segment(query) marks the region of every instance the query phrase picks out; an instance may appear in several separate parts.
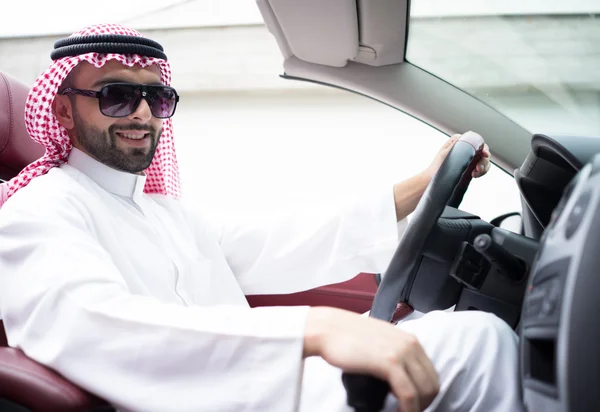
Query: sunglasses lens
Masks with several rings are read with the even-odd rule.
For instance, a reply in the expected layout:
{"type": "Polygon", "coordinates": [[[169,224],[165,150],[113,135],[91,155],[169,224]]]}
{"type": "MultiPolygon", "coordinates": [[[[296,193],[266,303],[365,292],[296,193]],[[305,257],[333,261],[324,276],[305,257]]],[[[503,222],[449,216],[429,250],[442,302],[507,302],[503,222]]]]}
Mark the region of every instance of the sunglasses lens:
{"type": "MultiPolygon", "coordinates": [[[[142,96],[142,85],[115,84],[111,84],[103,87],[101,91],[100,102],[101,111],[104,115],[112,117],[126,117],[132,114],[137,108],[142,96]]],[[[149,105],[152,113],[155,117],[163,119],[171,117],[174,113],[177,101],[177,95],[174,88],[163,86],[145,86],[146,93],[145,98],[149,105]]]]}
{"type": "Polygon", "coordinates": [[[148,100],[153,115],[158,118],[162,118],[162,119],[171,117],[174,113],[177,101],[177,95],[175,90],[169,87],[162,87],[159,86],[155,87],[148,87],[148,100]]]}
{"type": "Polygon", "coordinates": [[[102,89],[100,99],[100,108],[102,113],[107,116],[116,117],[125,117],[130,115],[135,109],[139,101],[140,93],[139,88],[127,85],[107,85],[102,89]]]}

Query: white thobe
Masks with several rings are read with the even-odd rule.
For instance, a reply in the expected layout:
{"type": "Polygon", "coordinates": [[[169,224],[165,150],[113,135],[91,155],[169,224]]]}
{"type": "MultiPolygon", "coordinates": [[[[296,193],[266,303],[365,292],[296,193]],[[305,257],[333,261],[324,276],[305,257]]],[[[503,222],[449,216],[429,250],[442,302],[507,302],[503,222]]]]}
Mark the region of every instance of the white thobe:
{"type": "MultiPolygon", "coordinates": [[[[295,292],[349,279],[361,272],[383,272],[399,240],[391,189],[341,211],[323,212],[246,226],[216,225],[214,221],[185,209],[181,202],[164,196],[143,194],[146,177],[113,170],[74,148],[67,163],[51,170],[15,194],[0,210],[0,304],[10,345],[22,349],[26,354],[124,411],[346,411],[339,371],[316,357],[302,361],[303,337],[308,307],[249,308],[244,295],[295,292]]],[[[435,410],[455,410],[468,404],[497,405],[497,396],[480,383],[516,373],[515,342],[510,332],[486,319],[481,332],[473,333],[472,343],[491,342],[495,353],[501,341],[510,353],[503,363],[514,362],[514,367],[484,363],[471,383],[468,356],[456,356],[465,344],[448,338],[457,328],[436,332],[449,314],[437,313],[405,324],[422,341],[442,377],[442,390],[435,410]],[[474,395],[460,395],[457,376],[474,395]]],[[[472,316],[456,322],[477,329],[477,315],[472,316]]],[[[508,405],[513,405],[516,391],[514,387],[508,405]]]]}

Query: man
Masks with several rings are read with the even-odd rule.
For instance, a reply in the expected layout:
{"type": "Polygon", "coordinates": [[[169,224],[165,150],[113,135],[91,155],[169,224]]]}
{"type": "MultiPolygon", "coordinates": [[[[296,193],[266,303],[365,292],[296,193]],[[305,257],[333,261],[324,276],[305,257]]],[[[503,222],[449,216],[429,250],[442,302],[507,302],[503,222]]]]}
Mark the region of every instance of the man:
{"type": "MultiPolygon", "coordinates": [[[[31,137],[48,147],[44,157],[28,167],[4,188],[8,198],[0,210],[0,303],[10,345],[115,405],[120,410],[159,411],[348,411],[340,378],[342,370],[370,374],[390,382],[392,392],[386,410],[421,411],[520,411],[516,374],[516,337],[507,325],[494,316],[482,313],[431,313],[397,326],[337,309],[296,307],[249,309],[244,294],[293,292],[345,280],[362,271],[383,272],[398,242],[396,222],[410,213],[455,140],[444,146],[426,171],[395,186],[394,190],[330,216],[295,216],[291,221],[258,227],[221,227],[181,206],[171,121],[179,98],[170,85],[170,71],[161,46],[118,24],[86,28],[56,45],[53,64],[35,83],[26,106],[26,123],[31,137]]],[[[485,174],[490,163],[486,159],[475,174],[485,174]]]]}

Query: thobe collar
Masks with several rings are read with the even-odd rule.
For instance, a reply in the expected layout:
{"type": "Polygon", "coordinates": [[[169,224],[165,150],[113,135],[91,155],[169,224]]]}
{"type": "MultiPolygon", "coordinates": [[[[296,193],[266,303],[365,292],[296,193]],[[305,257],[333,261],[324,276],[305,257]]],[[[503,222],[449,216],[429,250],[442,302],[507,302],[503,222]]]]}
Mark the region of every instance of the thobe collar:
{"type": "Polygon", "coordinates": [[[143,191],[146,179],[146,174],[139,175],[121,171],[110,167],[98,161],[82,151],[76,148],[72,148],[67,164],[75,168],[86,175],[104,189],[114,194],[132,199],[136,204],[143,195],[143,191]]]}

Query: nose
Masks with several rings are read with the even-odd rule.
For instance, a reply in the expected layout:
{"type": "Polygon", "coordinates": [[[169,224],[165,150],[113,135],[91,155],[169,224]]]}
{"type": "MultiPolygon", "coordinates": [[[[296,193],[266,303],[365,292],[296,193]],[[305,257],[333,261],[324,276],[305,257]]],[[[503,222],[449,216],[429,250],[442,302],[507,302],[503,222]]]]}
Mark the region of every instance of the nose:
{"type": "Polygon", "coordinates": [[[141,98],[141,100],[136,109],[129,117],[133,120],[144,122],[148,122],[152,119],[152,115],[151,110],[148,103],[145,98],[141,98]]]}

